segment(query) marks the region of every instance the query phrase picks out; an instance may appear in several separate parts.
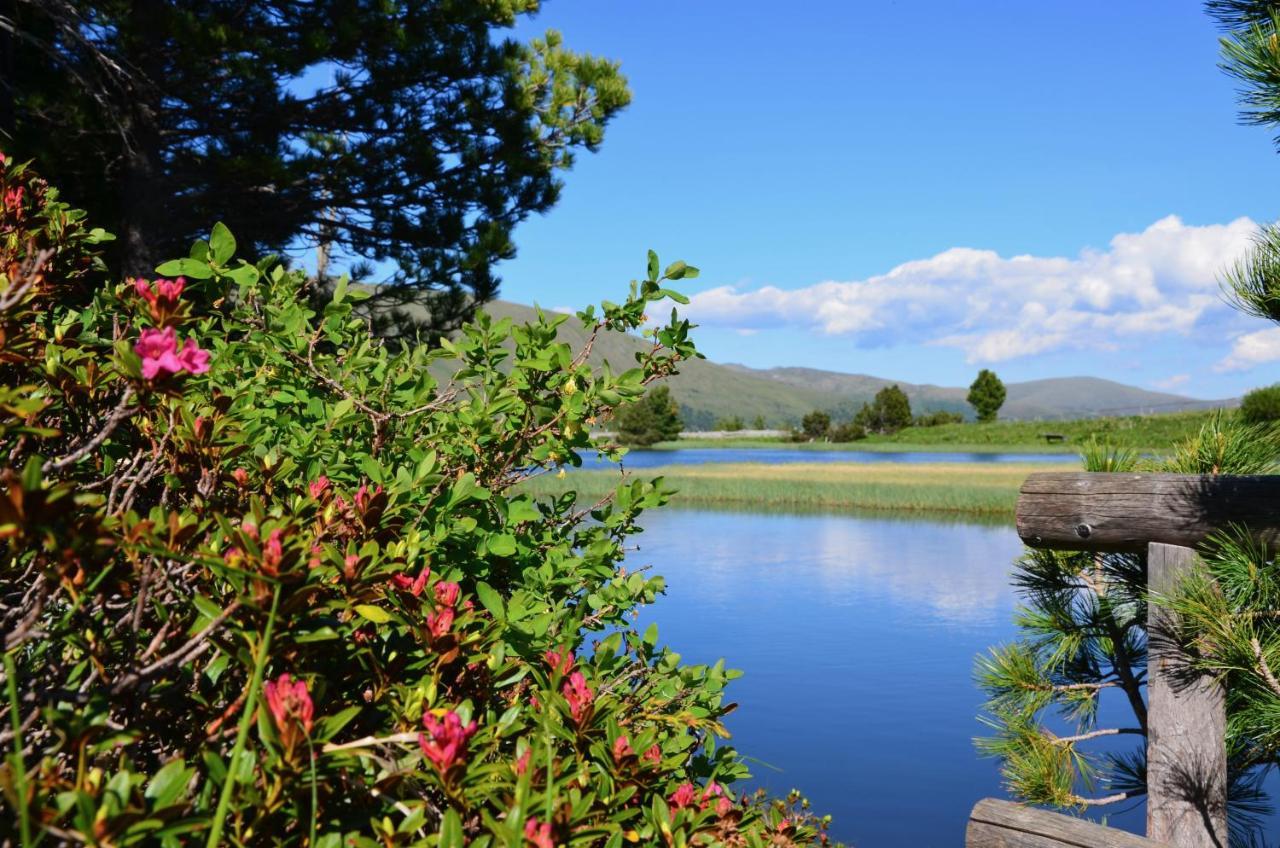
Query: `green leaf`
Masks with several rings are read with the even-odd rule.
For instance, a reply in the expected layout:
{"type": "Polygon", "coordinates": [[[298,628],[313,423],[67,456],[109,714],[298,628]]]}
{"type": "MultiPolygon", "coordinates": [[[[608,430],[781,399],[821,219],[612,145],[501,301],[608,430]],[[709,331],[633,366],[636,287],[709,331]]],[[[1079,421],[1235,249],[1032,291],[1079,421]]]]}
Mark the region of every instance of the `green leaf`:
{"type": "Polygon", "coordinates": [[[659,278],[659,259],[657,255],[653,250],[648,250],[648,265],[647,272],[649,281],[656,282],[659,278]]]}
{"type": "Polygon", "coordinates": [[[477,596],[483,606],[500,621],[505,620],[505,611],[502,599],[498,592],[489,585],[483,581],[478,581],[476,589],[477,596]]]}
{"type": "Polygon", "coordinates": [[[210,279],[213,275],[213,271],[207,263],[188,258],[183,258],[166,262],[156,267],[156,273],[165,276],[184,276],[196,279],[210,279]]]}
{"type": "Polygon", "coordinates": [[[378,624],[389,622],[391,619],[391,615],[384,610],[376,606],[365,604],[361,604],[354,607],[356,612],[368,620],[378,624]]]}
{"type": "Polygon", "coordinates": [[[212,263],[216,265],[224,265],[234,254],[236,246],[236,241],[227,227],[221,222],[216,222],[213,227],[209,241],[212,263]]]}
{"type": "Polygon", "coordinates": [[[332,303],[337,304],[341,304],[345,297],[348,289],[348,279],[344,275],[336,284],[332,299],[332,303]]]}
{"type": "Polygon", "coordinates": [[[511,556],[515,554],[517,550],[517,543],[515,537],[510,534],[503,533],[491,536],[488,541],[488,548],[490,553],[500,556],[511,556]]]}
{"type": "Polygon", "coordinates": [[[172,761],[165,765],[152,777],[145,792],[145,797],[153,802],[156,809],[172,806],[183,794],[195,770],[187,768],[185,762],[180,758],[172,761]]]}
{"type": "Polygon", "coordinates": [[[239,267],[224,273],[223,276],[227,277],[241,287],[252,286],[260,279],[260,274],[257,268],[252,265],[244,264],[239,267]]]}

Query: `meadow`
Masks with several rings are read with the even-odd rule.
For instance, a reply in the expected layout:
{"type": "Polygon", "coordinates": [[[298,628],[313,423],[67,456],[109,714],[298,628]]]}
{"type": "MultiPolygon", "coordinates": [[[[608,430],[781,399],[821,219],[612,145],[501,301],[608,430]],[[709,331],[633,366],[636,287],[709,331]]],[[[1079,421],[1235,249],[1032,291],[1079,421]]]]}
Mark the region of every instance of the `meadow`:
{"type": "Polygon", "coordinates": [[[844,443],[818,442],[796,443],[780,439],[701,439],[658,443],[654,449],[670,449],[680,447],[745,447],[767,445],[771,447],[790,446],[798,450],[921,451],[1075,453],[1091,439],[1147,453],[1166,453],[1174,445],[1195,435],[1215,411],[1206,410],[1188,412],[1052,421],[998,421],[984,424],[969,422],[929,427],[908,427],[890,435],[874,435],[860,441],[844,443]],[[1064,442],[1046,443],[1045,433],[1064,435],[1064,442]]]}
{"type": "MultiPolygon", "coordinates": [[[[645,479],[662,476],[667,486],[677,490],[673,504],[868,510],[1003,517],[1013,515],[1018,489],[1028,474],[1038,471],[1062,470],[1061,466],[1032,463],[922,463],[918,464],[796,463],[782,465],[719,463],[695,466],[669,466],[645,469],[638,474],[645,479]]],[[[578,470],[559,478],[547,473],[523,483],[528,491],[541,495],[577,491],[580,501],[598,500],[612,490],[623,477],[617,470],[578,470]]]]}

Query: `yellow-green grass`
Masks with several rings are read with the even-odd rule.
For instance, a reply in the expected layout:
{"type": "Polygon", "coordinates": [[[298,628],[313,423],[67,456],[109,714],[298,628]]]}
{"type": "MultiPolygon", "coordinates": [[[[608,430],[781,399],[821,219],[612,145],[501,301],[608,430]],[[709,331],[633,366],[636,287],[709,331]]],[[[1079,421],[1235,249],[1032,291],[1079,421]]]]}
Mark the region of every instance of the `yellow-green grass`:
{"type": "MultiPolygon", "coordinates": [[[[1012,516],[1019,487],[1030,472],[1063,469],[1062,464],[1010,463],[977,464],[973,463],[789,463],[785,464],[735,463],[697,465],[673,465],[628,472],[627,479],[664,477],[667,487],[677,489],[673,504],[732,505],[765,508],[809,508],[944,513],[995,516],[1012,516]]],[[[597,500],[609,492],[624,478],[615,470],[572,471],[561,478],[546,474],[524,484],[534,494],[558,494],[568,490],[576,491],[580,500],[597,500]]]]}

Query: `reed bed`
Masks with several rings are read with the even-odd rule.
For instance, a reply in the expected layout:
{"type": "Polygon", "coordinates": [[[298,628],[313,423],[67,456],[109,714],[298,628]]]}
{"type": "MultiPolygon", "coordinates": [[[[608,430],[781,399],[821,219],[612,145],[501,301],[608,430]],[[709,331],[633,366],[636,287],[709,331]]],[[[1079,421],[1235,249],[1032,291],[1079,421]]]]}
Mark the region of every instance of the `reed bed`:
{"type": "Polygon", "coordinates": [[[1012,516],[1019,487],[1029,473],[1046,470],[1062,470],[1062,466],[1030,463],[875,463],[714,464],[674,465],[628,472],[625,477],[617,470],[572,471],[562,478],[545,474],[523,484],[534,494],[559,494],[573,489],[581,500],[598,500],[626,479],[664,477],[667,486],[677,490],[673,504],[717,504],[774,508],[808,508],[948,513],[994,516],[1012,516]]]}

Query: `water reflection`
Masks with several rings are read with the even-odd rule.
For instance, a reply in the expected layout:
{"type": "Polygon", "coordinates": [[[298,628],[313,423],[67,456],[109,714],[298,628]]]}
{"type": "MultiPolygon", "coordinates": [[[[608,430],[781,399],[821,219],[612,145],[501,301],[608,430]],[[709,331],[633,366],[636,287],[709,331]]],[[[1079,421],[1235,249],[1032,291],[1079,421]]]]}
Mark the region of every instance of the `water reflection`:
{"type": "Polygon", "coordinates": [[[651,513],[629,565],[653,564],[668,579],[668,595],[642,615],[641,625],[658,621],[663,641],[695,663],[724,659],[747,674],[733,685],[731,696],[743,706],[728,718],[735,745],[762,761],[754,767],[757,783],[777,792],[802,787],[817,809],[837,816],[833,835],[860,848],[963,845],[966,815],[978,798],[1001,794],[996,764],[976,758],[972,745],[981,698],[970,679],[974,655],[1015,635],[1011,620],[1015,600],[1007,581],[1010,564],[1022,549],[1014,531],[1006,526],[828,514],[778,514],[671,509],[651,513]]]}

